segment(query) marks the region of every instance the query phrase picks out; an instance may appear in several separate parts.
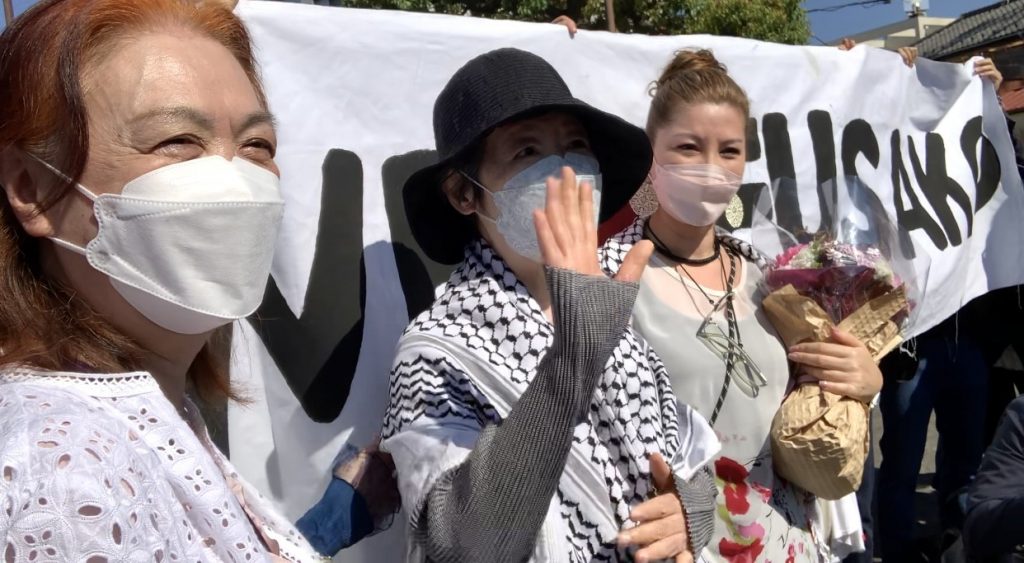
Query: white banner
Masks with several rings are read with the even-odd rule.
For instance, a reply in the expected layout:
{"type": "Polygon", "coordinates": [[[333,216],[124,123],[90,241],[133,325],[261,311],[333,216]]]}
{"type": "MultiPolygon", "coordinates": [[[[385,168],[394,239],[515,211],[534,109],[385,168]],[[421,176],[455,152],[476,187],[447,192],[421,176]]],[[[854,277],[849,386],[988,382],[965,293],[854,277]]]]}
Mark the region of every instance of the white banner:
{"type": "MultiPolygon", "coordinates": [[[[236,327],[234,378],[255,400],[249,407],[232,406],[229,417],[230,454],[243,473],[295,518],[320,497],[333,458],[345,439],[367,444],[378,430],[387,401],[388,376],[393,348],[410,317],[432,301],[432,285],[446,278],[446,269],[423,258],[405,223],[400,187],[412,172],[433,160],[432,110],[435,98],[453,73],[475,55],[512,45],[541,55],[557,69],[577,97],[642,126],[649,106],[648,88],[676,49],[697,46],[712,49],[752,99],[750,154],[742,193],[747,209],[762,187],[780,178],[795,178],[798,188],[776,194],[782,223],[816,229],[821,222],[820,186],[839,176],[857,176],[909,234],[914,252],[931,265],[915,333],[938,323],[976,295],[1022,281],[1024,197],[1007,130],[991,86],[971,76],[970,67],[922,60],[911,70],[893,53],[861,46],[847,53],[831,47],[796,47],[708,36],[664,37],[581,32],[571,41],[564,27],[435,15],[328,8],[287,3],[247,1],[239,6],[257,45],[271,106],[279,121],[279,162],[287,208],[268,295],[257,317],[236,327]]],[[[339,561],[398,561],[404,541],[395,529],[341,553],[339,561]]]]}

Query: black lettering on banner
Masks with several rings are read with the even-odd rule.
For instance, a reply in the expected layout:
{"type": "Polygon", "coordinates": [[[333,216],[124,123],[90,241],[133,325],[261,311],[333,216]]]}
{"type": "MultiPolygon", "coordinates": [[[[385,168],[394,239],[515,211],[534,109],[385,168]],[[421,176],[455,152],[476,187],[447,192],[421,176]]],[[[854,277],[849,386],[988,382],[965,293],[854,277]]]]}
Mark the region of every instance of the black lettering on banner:
{"type": "Polygon", "coordinates": [[[436,161],[435,151],[416,151],[387,159],[382,168],[386,212],[391,230],[391,244],[377,243],[363,251],[363,171],[360,159],[353,152],[335,149],[328,152],[323,165],[320,220],[314,257],[302,317],[295,317],[272,277],[261,306],[249,320],[307,415],[316,422],[330,422],[337,418],[346,403],[357,367],[363,336],[366,290],[365,254],[382,250],[393,252],[410,319],[427,308],[433,300],[433,287],[447,279],[452,267],[436,263],[425,257],[413,238],[407,223],[401,188],[413,172],[436,161]]]}
{"type": "MultiPolygon", "coordinates": [[[[881,158],[878,140],[870,124],[862,119],[855,119],[845,126],[841,143],[841,154],[843,174],[845,178],[859,177],[856,166],[858,157],[863,156],[874,169],[878,168],[881,158]]],[[[884,205],[875,191],[865,184],[861,182],[856,185],[847,185],[851,199],[867,217],[882,218],[888,216],[884,205]],[[859,186],[864,188],[863,193],[853,193],[859,186]]],[[[908,230],[896,229],[903,258],[912,259],[917,255],[908,230]]],[[[894,183],[894,188],[898,190],[899,186],[894,183]]],[[[897,197],[902,197],[897,193],[897,197]]]]}
{"type": "Polygon", "coordinates": [[[943,250],[949,245],[945,235],[940,227],[922,206],[916,194],[903,161],[901,146],[901,134],[899,130],[894,130],[891,136],[891,168],[894,203],[897,219],[900,228],[907,231],[923,229],[934,245],[939,250],[943,250]],[[904,205],[903,194],[906,194],[909,205],[904,205]]]}
{"type": "Polygon", "coordinates": [[[967,218],[967,238],[971,235],[973,228],[973,210],[969,195],[957,182],[948,176],[944,141],[940,135],[935,133],[927,133],[925,140],[925,154],[926,162],[923,167],[912,137],[908,136],[908,150],[915,176],[930,205],[937,216],[952,247],[959,246],[963,241],[957,221],[948,204],[950,197],[961,209],[967,218]]]}
{"type": "Polygon", "coordinates": [[[983,116],[978,116],[971,119],[964,127],[960,140],[962,151],[971,169],[976,187],[974,212],[979,211],[991,200],[998,188],[1001,180],[1001,168],[998,155],[993,144],[982,132],[983,116]],[[977,149],[979,140],[981,144],[980,153],[980,163],[977,149]]]}
{"type": "Polygon", "coordinates": [[[775,219],[778,225],[787,231],[794,233],[804,230],[803,220],[798,195],[792,147],[788,129],[788,122],[786,116],[780,113],[769,113],[764,115],[762,121],[765,154],[770,181],[776,189],[774,205],[777,215],[775,219]]]}
{"type": "Polygon", "coordinates": [[[829,191],[828,186],[834,186],[837,179],[835,145],[833,126],[831,118],[828,112],[821,110],[814,110],[808,113],[807,121],[813,148],[817,173],[817,193],[819,202],[820,222],[819,230],[828,228],[833,225],[834,220],[833,213],[838,202],[834,189],[829,191]]]}
{"type": "Polygon", "coordinates": [[[748,119],[746,135],[747,140],[746,145],[746,162],[752,162],[761,159],[761,146],[758,131],[758,121],[754,116],[748,119]]]}
{"type": "Polygon", "coordinates": [[[363,337],[366,274],[363,259],[363,170],[359,157],[350,151],[332,149],[327,155],[323,165],[320,218],[314,257],[302,315],[296,319],[271,276],[262,305],[249,320],[307,415],[317,422],[329,422],[337,417],[346,402],[355,372],[363,337]]]}
{"type": "Polygon", "coordinates": [[[857,176],[856,161],[859,156],[864,156],[876,170],[880,163],[880,150],[877,138],[869,123],[862,119],[856,119],[847,124],[843,132],[841,153],[843,172],[844,176],[857,176]]]}

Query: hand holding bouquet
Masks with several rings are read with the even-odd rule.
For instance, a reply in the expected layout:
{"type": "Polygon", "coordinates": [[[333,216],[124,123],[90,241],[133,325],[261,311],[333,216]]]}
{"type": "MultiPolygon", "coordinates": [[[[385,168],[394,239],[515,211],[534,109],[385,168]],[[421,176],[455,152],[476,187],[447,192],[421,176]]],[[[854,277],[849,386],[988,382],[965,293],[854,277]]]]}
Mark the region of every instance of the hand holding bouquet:
{"type": "MultiPolygon", "coordinates": [[[[816,233],[794,236],[770,222],[769,212],[753,230],[754,243],[774,256],[762,273],[763,309],[787,348],[804,348],[790,357],[800,362],[811,355],[805,352],[836,346],[830,342],[852,347],[863,344],[868,353],[860,352],[861,359],[877,372],[866,355],[876,362],[902,342],[911,311],[913,264],[897,255],[897,231],[882,209],[868,217],[863,211],[867,206],[852,206],[834,213],[835,224],[816,233]]],[[[835,500],[858,489],[869,445],[867,397],[845,396],[824,390],[816,378],[827,372],[823,367],[806,367],[797,363],[797,383],[776,414],[771,431],[774,468],[779,475],[822,498],[835,500]]],[[[849,190],[851,194],[867,187],[856,184],[849,190]]]]}

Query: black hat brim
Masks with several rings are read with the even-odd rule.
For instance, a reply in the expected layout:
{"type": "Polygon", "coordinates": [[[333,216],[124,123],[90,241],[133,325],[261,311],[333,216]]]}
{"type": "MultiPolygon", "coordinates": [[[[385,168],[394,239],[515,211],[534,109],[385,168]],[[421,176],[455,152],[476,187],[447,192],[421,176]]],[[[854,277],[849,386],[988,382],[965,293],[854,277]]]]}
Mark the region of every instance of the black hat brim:
{"type": "MultiPolygon", "coordinates": [[[[592,151],[600,165],[602,177],[602,198],[599,219],[603,223],[625,206],[642,184],[650,170],[652,159],[651,144],[645,132],[640,128],[616,116],[597,109],[578,99],[574,103],[536,106],[506,119],[501,123],[508,123],[534,115],[553,112],[565,112],[578,118],[587,131],[592,151]]],[[[403,188],[403,201],[412,234],[423,251],[430,259],[443,264],[456,264],[464,258],[464,246],[476,236],[476,228],[472,217],[467,217],[456,211],[442,191],[441,185],[455,156],[417,171],[406,182],[403,188]]],[[[492,131],[493,127],[476,138],[469,146],[475,146],[492,131]]]]}

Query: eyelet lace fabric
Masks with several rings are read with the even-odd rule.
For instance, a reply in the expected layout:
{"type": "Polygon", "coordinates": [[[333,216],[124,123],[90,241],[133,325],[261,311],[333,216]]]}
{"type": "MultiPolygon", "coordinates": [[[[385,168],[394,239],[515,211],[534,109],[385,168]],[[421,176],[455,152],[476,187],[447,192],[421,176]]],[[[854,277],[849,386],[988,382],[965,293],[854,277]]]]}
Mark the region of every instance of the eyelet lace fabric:
{"type": "Polygon", "coordinates": [[[181,417],[148,374],[95,375],[8,370],[0,372],[0,563],[60,561],[111,562],[117,561],[196,562],[317,561],[321,559],[290,524],[276,514],[262,497],[238,476],[236,471],[212,444],[194,406],[186,405],[187,420],[181,417]]]}

